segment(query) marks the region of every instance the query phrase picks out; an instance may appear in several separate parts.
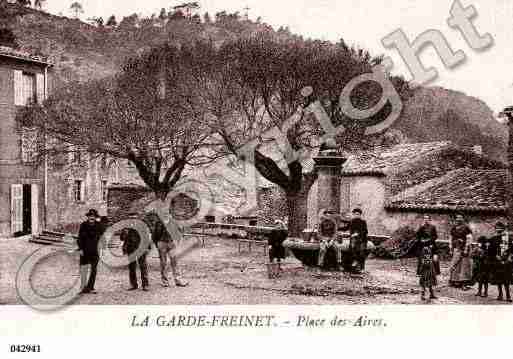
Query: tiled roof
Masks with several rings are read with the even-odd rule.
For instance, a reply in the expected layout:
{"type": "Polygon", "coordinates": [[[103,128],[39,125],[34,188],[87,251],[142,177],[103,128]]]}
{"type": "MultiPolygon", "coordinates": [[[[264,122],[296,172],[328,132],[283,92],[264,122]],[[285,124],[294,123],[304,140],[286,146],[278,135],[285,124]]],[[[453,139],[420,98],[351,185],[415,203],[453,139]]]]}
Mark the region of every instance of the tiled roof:
{"type": "MultiPolygon", "coordinates": [[[[344,164],[342,174],[347,176],[358,175],[372,175],[381,176],[392,170],[396,170],[402,166],[406,166],[418,159],[426,155],[437,152],[452,146],[450,141],[440,141],[438,142],[415,143],[409,144],[399,144],[392,147],[377,147],[369,151],[363,152],[357,155],[351,155],[344,164]]],[[[308,173],[314,169],[314,160],[308,159],[303,162],[303,172],[308,173]]]]}
{"type": "Polygon", "coordinates": [[[391,198],[385,208],[389,209],[420,210],[444,210],[467,211],[484,211],[501,212],[506,210],[505,197],[505,183],[507,174],[506,170],[474,170],[466,168],[462,168],[450,172],[443,176],[431,181],[426,185],[418,186],[419,190],[410,189],[391,198]]]}
{"type": "Polygon", "coordinates": [[[25,61],[48,65],[52,65],[52,64],[47,57],[40,56],[31,54],[23,51],[15,50],[12,48],[4,46],[0,46],[0,57],[2,56],[6,57],[13,58],[25,61]]]}
{"type": "Polygon", "coordinates": [[[406,144],[401,144],[386,148],[377,148],[373,150],[357,156],[353,156],[348,159],[343,168],[343,175],[384,175],[391,171],[395,171],[414,162],[421,157],[440,151],[451,146],[451,142],[445,141],[441,142],[433,142],[406,144]]]}

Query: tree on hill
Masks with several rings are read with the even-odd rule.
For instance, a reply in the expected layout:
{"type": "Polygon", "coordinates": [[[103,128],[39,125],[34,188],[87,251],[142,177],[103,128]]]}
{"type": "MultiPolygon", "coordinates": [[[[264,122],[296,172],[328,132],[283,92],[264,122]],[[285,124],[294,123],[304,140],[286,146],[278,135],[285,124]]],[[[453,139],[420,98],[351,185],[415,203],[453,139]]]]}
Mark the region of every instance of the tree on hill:
{"type": "Polygon", "coordinates": [[[100,155],[108,155],[114,158],[128,160],[134,165],[143,181],[154,193],[157,198],[164,199],[169,192],[179,181],[186,167],[210,163],[214,158],[202,152],[209,136],[200,104],[195,102],[194,90],[185,75],[189,72],[183,70],[187,65],[183,58],[181,50],[175,47],[165,46],[143,56],[131,59],[123,67],[120,73],[113,77],[81,83],[74,83],[55,92],[45,103],[44,107],[32,106],[19,113],[18,118],[20,126],[28,126],[37,128],[49,138],[57,140],[53,146],[49,146],[44,152],[51,156],[57,156],[73,148],[78,148],[85,152],[100,155]]]}
{"type": "Polygon", "coordinates": [[[91,24],[99,27],[103,27],[104,25],[104,21],[103,17],[91,17],[93,18],[89,18],[88,20],[91,24]]]}
{"type": "Polygon", "coordinates": [[[81,14],[82,14],[85,12],[81,3],[77,1],[75,1],[70,5],[70,9],[76,18],[79,18],[81,14]]]}
{"type": "Polygon", "coordinates": [[[191,18],[192,14],[192,11],[200,9],[200,6],[198,2],[188,2],[172,7],[175,12],[179,11],[183,13],[187,18],[191,18]]]}
{"type": "Polygon", "coordinates": [[[203,16],[205,24],[211,24],[212,22],[212,20],[208,12],[205,12],[204,16],[203,16]]]}
{"type": "Polygon", "coordinates": [[[46,0],[34,0],[34,8],[40,10],[42,10],[43,6],[46,2],[46,0]]]}
{"type": "Polygon", "coordinates": [[[106,26],[111,27],[116,27],[117,25],[117,21],[115,15],[111,15],[108,19],[106,25],[106,26]]]}
{"type": "Polygon", "coordinates": [[[120,29],[125,29],[127,30],[135,28],[138,26],[140,20],[138,15],[134,13],[134,14],[131,15],[123,18],[120,23],[119,26],[120,29]]]}
{"type": "Polygon", "coordinates": [[[182,11],[178,9],[178,10],[171,11],[168,16],[170,20],[178,20],[185,19],[186,17],[182,11]]]}
{"type": "Polygon", "coordinates": [[[168,17],[167,13],[165,8],[162,8],[160,13],[159,15],[159,19],[163,21],[167,19],[168,17]]]}
{"type": "Polygon", "coordinates": [[[16,0],[16,3],[19,5],[28,7],[31,6],[31,0],[16,0]]]}

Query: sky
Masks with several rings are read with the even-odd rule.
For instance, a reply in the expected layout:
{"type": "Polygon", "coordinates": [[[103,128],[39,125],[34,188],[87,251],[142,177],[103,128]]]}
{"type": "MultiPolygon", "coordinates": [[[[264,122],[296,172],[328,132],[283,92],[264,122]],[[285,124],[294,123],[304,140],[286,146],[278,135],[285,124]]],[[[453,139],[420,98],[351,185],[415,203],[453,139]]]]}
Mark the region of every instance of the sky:
{"type": "MultiPolygon", "coordinates": [[[[403,31],[411,42],[420,34],[431,29],[439,30],[443,34],[454,51],[461,50],[466,54],[466,61],[455,68],[447,69],[431,47],[426,47],[420,54],[420,58],[426,67],[435,67],[439,74],[438,78],[426,85],[443,87],[459,91],[485,101],[496,113],[508,105],[513,105],[513,0],[459,0],[464,7],[474,5],[478,15],[472,20],[475,27],[480,34],[490,33],[495,43],[488,49],[478,53],[471,49],[459,32],[447,25],[453,0],[308,0],[199,0],[201,14],[207,11],[212,15],[221,10],[244,13],[244,8],[249,7],[249,16],[252,20],[262,16],[262,21],[275,27],[288,26],[292,32],[308,38],[336,41],[343,37],[347,44],[354,44],[367,49],[373,54],[384,54],[392,58],[394,62],[393,73],[402,74],[407,80],[413,78],[402,59],[395,49],[386,49],[380,41],[389,34],[398,29],[403,31]]],[[[139,13],[145,15],[158,14],[163,7],[167,9],[184,1],[154,0],[81,0],[85,12],[82,18],[97,16],[107,17],[113,14],[119,19],[133,13],[139,13]]],[[[47,0],[45,7],[49,11],[56,14],[71,15],[69,8],[73,0],[47,0]]]]}

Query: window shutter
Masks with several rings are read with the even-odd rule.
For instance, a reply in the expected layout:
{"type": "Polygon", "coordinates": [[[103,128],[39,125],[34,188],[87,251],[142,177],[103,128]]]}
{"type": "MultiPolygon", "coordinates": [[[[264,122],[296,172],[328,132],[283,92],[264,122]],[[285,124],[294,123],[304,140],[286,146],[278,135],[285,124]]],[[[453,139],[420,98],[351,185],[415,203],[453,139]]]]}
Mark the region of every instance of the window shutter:
{"type": "Polygon", "coordinates": [[[23,231],[23,185],[19,184],[12,184],[11,187],[11,230],[12,234],[23,231]]]}
{"type": "Polygon", "coordinates": [[[82,180],[80,184],[80,201],[83,202],[85,201],[86,195],[86,184],[84,180],[82,180]]]}
{"type": "Polygon", "coordinates": [[[17,106],[22,106],[24,105],[23,100],[23,75],[22,71],[18,70],[14,70],[14,104],[17,106]]]}
{"type": "Polygon", "coordinates": [[[31,201],[32,199],[31,208],[31,214],[32,234],[36,235],[39,234],[39,186],[36,184],[32,184],[31,187],[31,201]]]}
{"type": "Polygon", "coordinates": [[[37,73],[36,78],[37,99],[36,99],[38,104],[42,104],[46,98],[45,97],[45,76],[42,74],[38,74],[37,73]]]}

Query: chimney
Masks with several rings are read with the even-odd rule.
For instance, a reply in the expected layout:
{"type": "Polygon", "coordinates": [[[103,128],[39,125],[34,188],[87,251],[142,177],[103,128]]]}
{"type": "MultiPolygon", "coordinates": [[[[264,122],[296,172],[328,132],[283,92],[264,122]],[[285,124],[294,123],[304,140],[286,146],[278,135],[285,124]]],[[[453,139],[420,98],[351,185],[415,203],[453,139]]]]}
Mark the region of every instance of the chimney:
{"type": "Polygon", "coordinates": [[[481,156],[483,153],[482,146],[480,145],[475,145],[472,147],[472,151],[476,154],[481,156]]]}

